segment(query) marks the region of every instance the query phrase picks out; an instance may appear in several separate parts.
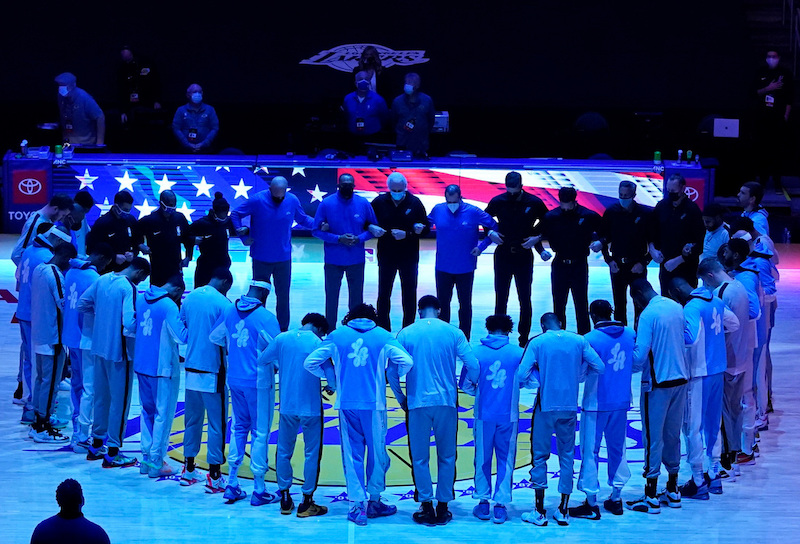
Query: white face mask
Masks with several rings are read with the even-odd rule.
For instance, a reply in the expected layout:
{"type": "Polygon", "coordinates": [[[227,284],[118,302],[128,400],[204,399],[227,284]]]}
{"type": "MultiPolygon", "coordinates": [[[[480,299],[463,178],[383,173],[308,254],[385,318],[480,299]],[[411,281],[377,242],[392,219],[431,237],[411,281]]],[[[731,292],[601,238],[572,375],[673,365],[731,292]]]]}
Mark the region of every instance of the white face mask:
{"type": "Polygon", "coordinates": [[[198,103],[202,102],[203,97],[202,93],[196,92],[191,94],[191,101],[195,104],[200,104],[198,103]]]}
{"type": "Polygon", "coordinates": [[[779,63],[779,58],[770,57],[766,59],[766,61],[767,65],[771,68],[775,68],[777,67],[779,63]]]}
{"type": "Polygon", "coordinates": [[[415,90],[413,85],[409,84],[405,84],[404,87],[404,92],[409,95],[413,94],[414,90],[415,90]]]}
{"type": "Polygon", "coordinates": [[[68,87],[66,86],[59,86],[58,88],[58,92],[62,97],[66,97],[68,95],[69,91],[68,87]]]}
{"type": "Polygon", "coordinates": [[[459,208],[460,207],[460,203],[447,203],[447,206],[451,212],[455,213],[459,208]]]}

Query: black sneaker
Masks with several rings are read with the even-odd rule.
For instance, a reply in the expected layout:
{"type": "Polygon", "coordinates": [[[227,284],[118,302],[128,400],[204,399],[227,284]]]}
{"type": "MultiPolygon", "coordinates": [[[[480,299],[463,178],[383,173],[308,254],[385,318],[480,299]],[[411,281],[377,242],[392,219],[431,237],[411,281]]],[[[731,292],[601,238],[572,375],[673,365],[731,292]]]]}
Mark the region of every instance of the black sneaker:
{"type": "Polygon", "coordinates": [[[622,500],[614,500],[610,498],[604,501],[604,509],[614,515],[623,515],[624,510],[622,500]]]}
{"type": "Polygon", "coordinates": [[[413,521],[421,525],[432,526],[436,525],[437,517],[436,511],[430,501],[426,501],[421,503],[419,510],[412,515],[413,521]]]}
{"type": "Polygon", "coordinates": [[[601,517],[600,510],[598,505],[591,506],[588,501],[584,501],[579,507],[570,507],[568,510],[570,517],[594,520],[599,520],[601,517]]]}
{"type": "Polygon", "coordinates": [[[699,487],[695,484],[693,477],[687,482],[679,487],[680,497],[685,498],[699,500],[709,500],[709,492],[708,487],[704,481],[699,487]]]}
{"type": "Polygon", "coordinates": [[[313,498],[309,495],[304,495],[304,501],[298,506],[297,513],[297,517],[302,518],[313,517],[327,514],[329,508],[314,503],[313,498]]]}
{"type": "Polygon", "coordinates": [[[435,525],[445,525],[451,521],[453,516],[451,510],[450,512],[447,506],[447,503],[443,503],[439,502],[441,503],[437,503],[436,510],[436,516],[435,525]]]}
{"type": "Polygon", "coordinates": [[[294,505],[289,490],[285,489],[286,490],[280,490],[280,511],[282,515],[290,515],[294,509],[294,505]]]}

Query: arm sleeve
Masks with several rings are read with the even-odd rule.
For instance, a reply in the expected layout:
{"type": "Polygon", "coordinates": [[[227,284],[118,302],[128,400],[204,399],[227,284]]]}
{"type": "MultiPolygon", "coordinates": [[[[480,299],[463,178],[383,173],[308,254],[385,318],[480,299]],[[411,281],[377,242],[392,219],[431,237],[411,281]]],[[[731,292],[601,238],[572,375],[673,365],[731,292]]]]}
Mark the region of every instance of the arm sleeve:
{"type": "Polygon", "coordinates": [[[405,376],[410,370],[413,365],[413,361],[409,353],[395,340],[391,340],[386,344],[385,348],[388,361],[397,367],[397,373],[399,377],[405,376]]]}
{"type": "Polygon", "coordinates": [[[255,201],[248,199],[233,210],[230,215],[231,221],[234,227],[234,228],[238,229],[242,227],[242,218],[249,217],[252,213],[252,208],[255,201]]]}
{"type": "Polygon", "coordinates": [[[467,371],[466,379],[473,383],[477,383],[480,376],[480,368],[479,363],[464,333],[459,330],[459,331],[456,349],[458,359],[461,360],[467,371]]]}
{"type": "Polygon", "coordinates": [[[314,375],[320,378],[326,378],[326,373],[322,368],[323,364],[330,360],[333,360],[336,355],[336,347],[334,343],[326,339],[320,346],[308,355],[304,362],[304,368],[314,375]]]}
{"type": "Polygon", "coordinates": [[[725,332],[735,332],[739,329],[741,325],[739,320],[735,313],[727,306],[724,307],[723,324],[725,332]]]}
{"type": "Polygon", "coordinates": [[[325,232],[321,230],[322,223],[327,221],[327,206],[324,200],[317,209],[314,219],[312,229],[312,235],[317,238],[322,240],[323,242],[334,243],[338,243],[338,237],[340,236],[329,231],[325,232]]]}
{"type": "Polygon", "coordinates": [[[172,129],[174,134],[176,138],[183,147],[188,147],[189,143],[187,138],[184,134],[181,126],[182,122],[182,117],[181,112],[182,108],[178,108],[174,116],[172,124],[172,129]]]}
{"type": "Polygon", "coordinates": [[[649,316],[645,317],[643,313],[640,317],[639,325],[637,331],[634,351],[633,372],[641,372],[646,366],[651,348],[652,342],[652,327],[649,316]]]}
{"type": "Polygon", "coordinates": [[[171,308],[166,317],[167,328],[170,335],[175,342],[179,344],[186,344],[188,340],[188,330],[176,306],[175,308],[171,308]]]}
{"type": "Polygon", "coordinates": [[[367,241],[373,238],[372,234],[368,229],[367,231],[367,226],[371,224],[377,225],[378,222],[373,209],[369,203],[365,203],[364,209],[366,218],[365,216],[364,230],[358,234],[358,238],[362,243],[367,241]]]}
{"type": "Polygon", "coordinates": [[[592,370],[598,374],[603,374],[605,371],[605,365],[595,350],[585,338],[583,338],[583,352],[582,354],[583,362],[587,364],[592,370]]]}
{"type": "Polygon", "coordinates": [[[521,388],[536,389],[539,387],[539,381],[534,370],[537,363],[536,348],[529,345],[525,350],[517,372],[517,377],[521,388]]]}
{"type": "Polygon", "coordinates": [[[200,146],[204,147],[210,147],[219,131],[219,122],[218,117],[214,108],[209,107],[210,111],[209,117],[211,128],[208,134],[200,146]]]}
{"type": "Polygon", "coordinates": [[[97,280],[95,280],[85,291],[78,301],[77,306],[77,310],[82,313],[94,313],[94,308],[97,289],[97,280]]]}
{"type": "Polygon", "coordinates": [[[227,329],[225,323],[225,317],[223,313],[219,317],[211,330],[209,336],[209,340],[213,343],[220,346],[225,347],[227,346],[227,329]]]}

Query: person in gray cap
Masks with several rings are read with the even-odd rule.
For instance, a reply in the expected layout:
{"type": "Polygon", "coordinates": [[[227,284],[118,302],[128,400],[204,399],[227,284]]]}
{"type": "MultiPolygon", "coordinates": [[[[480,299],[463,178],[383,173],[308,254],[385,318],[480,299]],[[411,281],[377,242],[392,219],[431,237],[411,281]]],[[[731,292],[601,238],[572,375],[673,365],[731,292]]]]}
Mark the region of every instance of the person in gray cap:
{"type": "Polygon", "coordinates": [[[91,95],[84,90],[76,86],[76,78],[72,73],[66,72],[59,75],[54,79],[58,86],[58,102],[60,117],[60,124],[64,141],[72,144],[91,145],[105,145],[105,118],[103,112],[91,95]]]}

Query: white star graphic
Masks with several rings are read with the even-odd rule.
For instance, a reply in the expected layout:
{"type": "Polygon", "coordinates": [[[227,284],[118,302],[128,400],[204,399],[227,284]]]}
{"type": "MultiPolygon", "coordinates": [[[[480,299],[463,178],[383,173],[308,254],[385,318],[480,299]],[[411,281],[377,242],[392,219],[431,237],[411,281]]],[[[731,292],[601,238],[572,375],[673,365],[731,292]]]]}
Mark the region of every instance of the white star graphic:
{"type": "Polygon", "coordinates": [[[252,186],[245,185],[243,178],[240,178],[240,183],[236,186],[231,186],[235,191],[235,199],[241,196],[249,200],[248,191],[252,189],[252,186]]]}
{"type": "Polygon", "coordinates": [[[94,204],[101,210],[101,214],[104,214],[108,212],[113,205],[109,203],[109,199],[106,197],[104,200],[103,204],[94,204]]]}
{"type": "Polygon", "coordinates": [[[292,176],[292,177],[298,174],[299,174],[304,177],[305,177],[304,167],[293,167],[292,176]]]}
{"type": "Polygon", "coordinates": [[[329,193],[320,190],[317,183],[314,190],[306,190],[312,196],[311,203],[318,201],[322,202],[323,197],[329,193]]]}
{"type": "Polygon", "coordinates": [[[302,259],[305,255],[304,248],[305,250],[305,244],[292,244],[292,257],[296,260],[302,259]]]}
{"type": "Polygon", "coordinates": [[[148,215],[152,212],[158,208],[158,206],[149,205],[148,201],[145,197],[144,203],[140,205],[136,205],[133,207],[139,211],[139,219],[148,215]]]}
{"type": "Polygon", "coordinates": [[[167,190],[171,190],[172,186],[176,185],[176,182],[172,182],[168,180],[167,174],[164,174],[161,181],[156,181],[156,185],[157,183],[159,187],[158,195],[167,190]]]}
{"type": "Polygon", "coordinates": [[[120,186],[119,187],[119,192],[126,189],[133,193],[133,184],[139,179],[135,178],[131,178],[128,171],[125,170],[123,177],[115,177],[115,180],[119,182],[120,186]]]}
{"type": "Polygon", "coordinates": [[[215,172],[217,171],[224,170],[228,172],[230,172],[230,167],[226,166],[218,166],[215,168],[215,172]]]}
{"type": "Polygon", "coordinates": [[[196,197],[203,195],[205,195],[211,198],[210,189],[214,187],[214,184],[208,184],[204,175],[201,179],[201,182],[197,183],[191,183],[197,189],[196,197]]]}
{"type": "Polygon", "coordinates": [[[189,208],[185,200],[180,207],[175,210],[179,213],[183,214],[187,221],[191,222],[192,220],[191,214],[196,210],[189,208]]]}
{"type": "Polygon", "coordinates": [[[79,190],[89,187],[87,188],[94,190],[93,182],[98,179],[98,176],[90,176],[87,168],[82,176],[75,176],[81,183],[79,190]]]}

